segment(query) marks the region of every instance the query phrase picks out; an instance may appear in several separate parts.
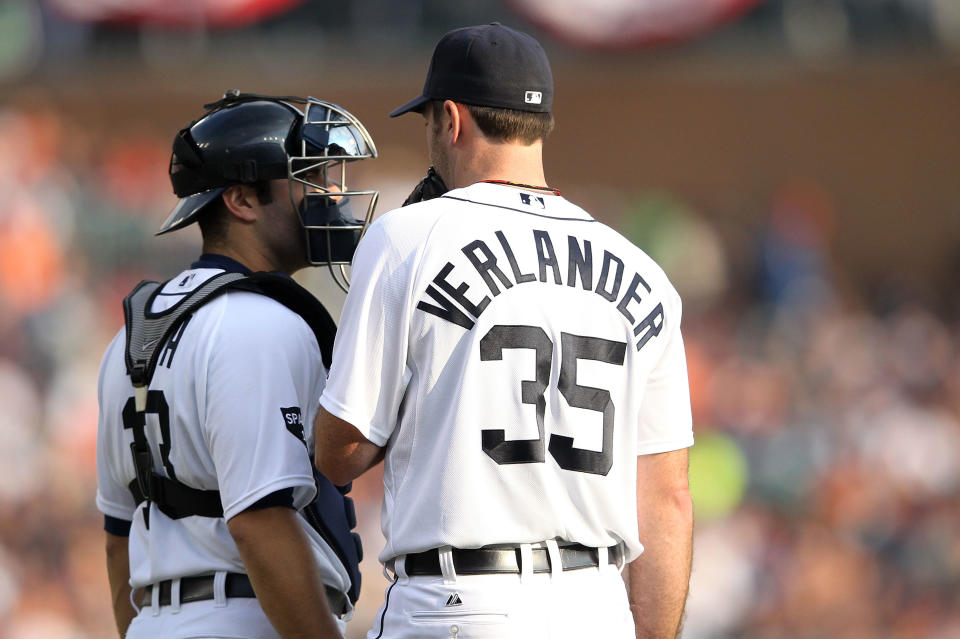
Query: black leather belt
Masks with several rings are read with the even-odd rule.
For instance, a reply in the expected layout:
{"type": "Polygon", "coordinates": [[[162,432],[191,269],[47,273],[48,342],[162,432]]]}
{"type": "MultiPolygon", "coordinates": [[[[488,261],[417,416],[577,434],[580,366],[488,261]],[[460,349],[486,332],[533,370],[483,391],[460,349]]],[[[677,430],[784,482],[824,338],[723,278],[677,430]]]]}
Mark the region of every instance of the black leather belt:
{"type": "MultiPolygon", "coordinates": [[[[471,575],[497,573],[520,573],[521,552],[518,548],[507,548],[452,549],[453,564],[457,574],[471,575]]],[[[562,570],[574,570],[599,566],[598,549],[578,544],[568,544],[559,547],[562,570]]],[[[406,555],[404,564],[405,572],[410,576],[436,576],[442,574],[440,566],[439,552],[436,548],[428,551],[406,555]]],[[[547,548],[532,548],[533,573],[545,573],[551,571],[549,554],[547,548]]],[[[623,557],[623,549],[622,545],[608,547],[608,563],[619,565],[623,557]]]]}
{"type": "MultiPolygon", "coordinates": [[[[180,579],[180,595],[179,600],[181,604],[214,599],[214,575],[186,577],[180,579]]],[[[225,584],[225,595],[229,598],[255,598],[256,596],[248,576],[240,573],[227,573],[225,584]]],[[[348,610],[347,598],[344,593],[325,585],[326,594],[331,610],[335,616],[342,617],[348,610]]],[[[159,606],[171,605],[172,581],[167,580],[159,583],[160,592],[159,597],[159,606]]],[[[141,607],[152,605],[152,595],[153,585],[147,585],[139,603],[141,607]]]]}

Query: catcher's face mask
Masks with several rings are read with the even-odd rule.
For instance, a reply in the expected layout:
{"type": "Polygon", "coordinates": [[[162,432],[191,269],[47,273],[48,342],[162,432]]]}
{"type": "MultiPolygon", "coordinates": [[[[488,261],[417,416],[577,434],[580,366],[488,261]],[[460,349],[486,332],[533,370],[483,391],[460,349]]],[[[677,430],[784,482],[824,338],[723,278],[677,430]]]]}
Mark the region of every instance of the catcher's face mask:
{"type": "Polygon", "coordinates": [[[307,257],[311,264],[328,266],[336,284],[346,291],[350,283],[343,266],[350,263],[357,244],[372,217],[378,197],[377,190],[350,190],[347,183],[347,164],[353,161],[377,157],[377,151],[369,134],[360,122],[349,113],[336,105],[312,98],[307,98],[301,128],[298,155],[292,149],[288,164],[291,200],[299,210],[300,218],[306,233],[307,257]],[[305,194],[297,207],[297,185],[302,185],[305,194]]]}
{"type": "Polygon", "coordinates": [[[378,194],[376,190],[350,191],[346,182],[346,165],[353,161],[377,157],[377,152],[370,135],[357,119],[339,106],[310,97],[272,96],[230,90],[218,101],[204,106],[208,113],[176,134],[170,166],[171,183],[180,200],[157,233],[162,234],[190,225],[213,204],[226,188],[235,184],[252,184],[266,180],[287,179],[289,186],[290,198],[304,228],[309,264],[328,266],[336,283],[346,291],[348,284],[344,265],[349,264],[358,241],[373,214],[378,194]]]}

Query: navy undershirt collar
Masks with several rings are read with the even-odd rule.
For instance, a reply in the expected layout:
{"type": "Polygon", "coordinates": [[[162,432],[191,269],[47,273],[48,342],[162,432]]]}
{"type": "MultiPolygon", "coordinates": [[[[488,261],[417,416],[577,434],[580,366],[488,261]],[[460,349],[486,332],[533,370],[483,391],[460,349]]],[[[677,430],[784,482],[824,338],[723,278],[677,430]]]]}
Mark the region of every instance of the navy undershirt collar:
{"type": "MultiPolygon", "coordinates": [[[[209,268],[222,269],[227,272],[234,272],[246,274],[251,274],[253,271],[235,259],[220,254],[210,253],[203,253],[196,261],[191,264],[190,268],[194,269],[199,268],[209,268]]],[[[292,279],[288,274],[278,271],[271,271],[271,273],[292,279]]]]}
{"type": "Polygon", "coordinates": [[[236,272],[249,274],[253,272],[241,263],[234,259],[220,254],[210,253],[204,253],[196,261],[191,264],[190,268],[194,269],[199,268],[211,268],[222,269],[228,272],[236,272]]]}

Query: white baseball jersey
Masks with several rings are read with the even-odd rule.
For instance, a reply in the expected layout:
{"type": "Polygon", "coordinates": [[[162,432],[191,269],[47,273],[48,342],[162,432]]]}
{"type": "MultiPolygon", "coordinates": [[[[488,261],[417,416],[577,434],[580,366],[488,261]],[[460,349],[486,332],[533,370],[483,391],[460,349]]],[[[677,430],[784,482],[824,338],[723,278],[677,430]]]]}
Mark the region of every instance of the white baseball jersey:
{"type": "Polygon", "coordinates": [[[382,529],[387,541],[380,560],[446,545],[462,548],[535,542],[555,538],[596,547],[625,542],[629,561],[643,551],[637,532],[636,456],[679,449],[693,444],[687,371],[680,329],[681,302],[661,268],[628,240],[561,197],[480,182],[429,201],[390,211],[369,227],[354,258],[351,283],[334,348],[334,363],[320,403],[330,412],[355,426],[372,442],[386,448],[382,529]]]}
{"type": "MultiPolygon", "coordinates": [[[[124,363],[125,333],[122,329],[108,348],[102,361],[99,381],[98,478],[97,506],[107,516],[133,522],[129,542],[131,585],[135,588],[167,579],[225,571],[246,573],[226,521],[266,496],[283,489],[293,489],[294,508],[300,509],[313,499],[316,491],[307,447],[312,448],[312,428],[305,429],[305,446],[303,424],[312,424],[326,372],[314,334],[302,318],[275,300],[251,292],[229,291],[206,303],[169,338],[161,353],[149,390],[160,391],[168,410],[146,414],[146,431],[157,471],[197,489],[219,490],[225,518],[190,516],[171,520],[152,503],[147,527],[144,516],[145,503],[137,507],[128,486],[135,476],[130,450],[133,430],[123,420],[124,409],[134,394],[124,363]]],[[[222,269],[193,268],[166,283],[150,309],[161,313],[222,269]]],[[[303,526],[311,540],[324,582],[345,592],[351,583],[335,554],[304,519],[303,526]]]]}

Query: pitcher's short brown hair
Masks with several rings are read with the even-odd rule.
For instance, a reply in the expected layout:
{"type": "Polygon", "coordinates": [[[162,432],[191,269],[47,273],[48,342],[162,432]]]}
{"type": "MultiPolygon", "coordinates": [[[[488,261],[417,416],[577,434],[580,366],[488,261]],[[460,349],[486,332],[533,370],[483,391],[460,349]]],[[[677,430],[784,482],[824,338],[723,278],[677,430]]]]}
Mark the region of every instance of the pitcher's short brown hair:
{"type": "MultiPolygon", "coordinates": [[[[503,108],[485,107],[465,104],[484,136],[495,142],[518,142],[527,146],[546,139],[556,124],[551,113],[536,113],[503,108]]],[[[443,101],[433,100],[430,105],[432,112],[434,123],[439,122],[443,109],[443,101]]]]}

